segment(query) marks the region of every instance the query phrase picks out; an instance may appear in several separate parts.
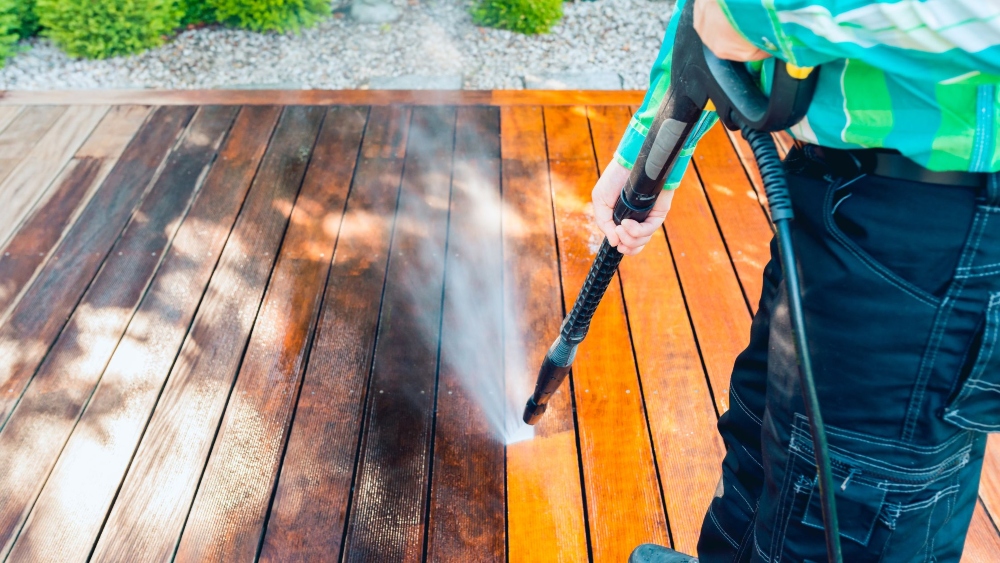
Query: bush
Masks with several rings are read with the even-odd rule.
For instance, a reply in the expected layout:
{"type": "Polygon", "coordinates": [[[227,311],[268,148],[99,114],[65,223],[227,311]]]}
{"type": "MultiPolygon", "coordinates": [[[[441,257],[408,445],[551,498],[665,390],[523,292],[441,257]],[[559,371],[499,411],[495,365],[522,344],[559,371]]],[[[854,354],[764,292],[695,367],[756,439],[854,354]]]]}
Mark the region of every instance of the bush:
{"type": "Polygon", "coordinates": [[[165,36],[172,33],[180,24],[182,14],[175,0],[37,0],[37,11],[43,35],[48,36],[69,55],[77,57],[100,58],[135,53],[163,43],[165,36]]]}
{"type": "Polygon", "coordinates": [[[179,0],[179,6],[183,14],[180,22],[182,27],[186,27],[190,25],[195,25],[215,23],[218,19],[215,8],[209,4],[207,0],[179,0]]]}
{"type": "Polygon", "coordinates": [[[14,52],[15,46],[19,38],[20,20],[17,14],[16,9],[15,0],[0,0],[0,66],[3,66],[7,58],[14,52]]]}
{"type": "Polygon", "coordinates": [[[39,21],[36,11],[35,0],[13,0],[16,15],[19,20],[19,36],[23,39],[35,36],[39,30],[39,21]]]}
{"type": "Polygon", "coordinates": [[[479,25],[509,30],[526,34],[532,34],[547,33],[551,28],[562,16],[562,0],[480,0],[479,4],[472,11],[473,20],[479,25]]]}
{"type": "Polygon", "coordinates": [[[308,27],[330,13],[330,0],[207,0],[215,9],[219,21],[226,22],[255,31],[275,31],[280,32],[297,31],[303,27],[308,27]]]}

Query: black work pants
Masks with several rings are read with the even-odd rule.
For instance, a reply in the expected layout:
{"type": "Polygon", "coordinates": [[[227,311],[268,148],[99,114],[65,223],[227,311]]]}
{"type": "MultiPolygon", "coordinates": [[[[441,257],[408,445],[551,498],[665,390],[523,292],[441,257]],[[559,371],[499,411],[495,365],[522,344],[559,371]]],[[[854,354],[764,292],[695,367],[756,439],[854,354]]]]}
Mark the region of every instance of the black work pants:
{"type": "MultiPolygon", "coordinates": [[[[841,177],[829,169],[818,173],[816,161],[801,165],[798,152],[787,163],[795,216],[793,236],[801,272],[807,331],[821,408],[830,446],[845,562],[959,561],[975,504],[987,433],[1000,430],[1000,253],[1000,187],[996,173],[983,188],[934,185],[869,176],[841,177]]],[[[747,348],[736,360],[731,380],[730,407],[718,423],[727,448],[720,485],[706,515],[698,548],[703,563],[739,561],[768,562],[826,561],[825,543],[811,436],[804,410],[781,268],[773,241],[772,257],[764,272],[764,287],[747,348]]]]}

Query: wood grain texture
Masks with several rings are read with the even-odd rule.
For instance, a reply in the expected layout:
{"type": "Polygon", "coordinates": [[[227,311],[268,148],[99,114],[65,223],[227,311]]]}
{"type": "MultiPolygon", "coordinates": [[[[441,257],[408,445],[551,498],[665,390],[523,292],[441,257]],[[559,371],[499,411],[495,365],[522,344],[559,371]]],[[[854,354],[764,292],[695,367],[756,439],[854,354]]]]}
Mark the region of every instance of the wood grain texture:
{"type": "Polygon", "coordinates": [[[1000,435],[991,434],[988,439],[981,479],[979,485],[979,496],[986,509],[995,521],[1000,517],[1000,435]]]}
{"type": "Polygon", "coordinates": [[[86,140],[108,111],[108,106],[70,106],[0,185],[0,196],[5,202],[0,208],[0,243],[5,242],[36,204],[45,201],[55,178],[86,140]]]}
{"type": "Polygon", "coordinates": [[[16,105],[6,106],[0,107],[0,133],[2,133],[11,122],[16,118],[19,113],[23,110],[24,106],[16,105]]]}
{"type": "Polygon", "coordinates": [[[256,557],[285,446],[287,432],[299,394],[299,386],[317,316],[367,116],[366,108],[340,108],[327,110],[299,195],[292,210],[290,221],[233,390],[175,556],[175,561],[249,561],[256,557]]]}
{"type": "Polygon", "coordinates": [[[736,132],[723,128],[733,147],[748,176],[762,208],[766,215],[770,218],[770,211],[768,207],[766,193],[763,187],[762,179],[750,146],[742,136],[740,132],[736,132]]]}
{"type": "MultiPolygon", "coordinates": [[[[235,107],[218,107],[201,108],[178,145],[171,153],[161,174],[144,200],[48,353],[0,434],[0,494],[5,500],[0,510],[0,556],[6,556],[30,508],[128,325],[182,219],[235,115],[235,107]],[[23,463],[24,459],[32,459],[31,465],[23,463]]],[[[30,560],[39,557],[32,544],[27,543],[11,560],[30,560]]]]}
{"type": "Polygon", "coordinates": [[[6,420],[28,382],[125,226],[171,147],[194,113],[195,108],[182,106],[157,110],[132,141],[100,189],[89,202],[77,221],[58,246],[48,262],[0,327],[0,422],[6,420]]]}
{"type": "Polygon", "coordinates": [[[454,108],[413,108],[399,203],[392,242],[359,459],[344,551],[345,561],[419,561],[423,557],[428,478],[441,315],[444,262],[455,118],[454,108]]]}
{"type": "Polygon", "coordinates": [[[65,234],[70,230],[76,219],[116,163],[126,146],[149,114],[149,108],[142,106],[126,106],[112,109],[97,126],[91,136],[53,182],[52,193],[45,203],[36,208],[10,239],[0,255],[0,319],[11,308],[65,234]]]}
{"type": "MultiPolygon", "coordinates": [[[[616,275],[593,319],[588,338],[580,347],[573,368],[573,372],[588,519],[593,558],[600,561],[624,561],[633,548],[642,543],[668,544],[667,526],[635,364],[630,345],[621,289],[616,275]]],[[[594,226],[590,213],[590,193],[598,176],[585,107],[545,108],[545,121],[566,309],[571,308],[603,237],[594,226]]]]}
{"type": "Polygon", "coordinates": [[[503,365],[503,263],[501,239],[499,112],[496,108],[474,107],[457,109],[446,266],[439,374],[434,436],[432,480],[429,504],[427,561],[506,562],[504,471],[504,441],[508,418],[517,423],[520,411],[505,401],[503,365]]]}
{"type": "MultiPolygon", "coordinates": [[[[725,448],[716,428],[717,418],[683,296],[663,229],[659,229],[640,255],[623,259],[619,271],[627,309],[632,340],[641,378],[643,395],[653,439],[674,547],[685,553],[695,553],[705,511],[715,492],[725,448]]],[[[610,162],[617,147],[617,140],[631,118],[631,112],[625,107],[589,108],[590,124],[599,163],[610,162]]]]}
{"type": "Polygon", "coordinates": [[[51,104],[143,104],[160,105],[213,104],[255,105],[266,104],[361,105],[395,105],[399,104],[428,106],[451,105],[558,105],[581,104],[640,104],[646,92],[639,90],[481,90],[476,91],[462,90],[251,90],[116,90],[35,91],[0,91],[0,106],[51,104]]]}
{"type": "Polygon", "coordinates": [[[253,178],[279,114],[279,108],[260,106],[242,110],[183,223],[179,228],[148,291],[103,374],[101,380],[45,484],[11,553],[11,560],[27,559],[56,560],[71,554],[84,556],[90,553],[186,333],[253,178]]]}
{"type": "Polygon", "coordinates": [[[710,129],[701,139],[694,154],[694,163],[705,192],[751,311],[755,313],[761,296],[763,279],[762,272],[770,257],[769,244],[773,234],[768,218],[761,208],[761,203],[720,123],[710,129]]]}
{"type": "Polygon", "coordinates": [[[26,107],[12,119],[0,135],[0,185],[20,163],[52,126],[67,110],[66,106],[45,105],[26,107]]]}
{"type": "Polygon", "coordinates": [[[261,561],[315,561],[337,558],[341,552],[373,352],[393,224],[401,178],[410,113],[408,107],[371,107],[364,138],[326,287],[325,295],[271,511],[260,557],[261,561]]]}
{"type": "Polygon", "coordinates": [[[967,537],[966,538],[964,551],[961,559],[961,563],[986,563],[1000,560],[1000,533],[989,516],[982,502],[977,502],[967,537]]]}
{"type": "Polygon", "coordinates": [[[97,543],[92,561],[147,561],[168,559],[174,552],[204,468],[272,268],[319,128],[321,108],[290,107],[284,110],[240,214],[223,251],[194,320],[97,543]]]}
{"type": "MultiPolygon", "coordinates": [[[[532,392],[539,365],[551,342],[556,338],[563,315],[562,303],[542,109],[538,107],[501,109],[504,281],[505,303],[504,364],[507,398],[520,408],[532,392]]],[[[568,380],[549,402],[546,414],[534,427],[534,438],[510,444],[506,447],[509,561],[549,561],[572,563],[588,560],[588,551],[571,388],[568,380]]]]}
{"type": "Polygon", "coordinates": [[[712,388],[718,413],[722,413],[729,409],[729,379],[735,358],[745,347],[748,339],[751,316],[728,254],[701,185],[693,167],[685,174],[674,198],[671,211],[665,224],[668,238],[704,362],[712,388]]]}

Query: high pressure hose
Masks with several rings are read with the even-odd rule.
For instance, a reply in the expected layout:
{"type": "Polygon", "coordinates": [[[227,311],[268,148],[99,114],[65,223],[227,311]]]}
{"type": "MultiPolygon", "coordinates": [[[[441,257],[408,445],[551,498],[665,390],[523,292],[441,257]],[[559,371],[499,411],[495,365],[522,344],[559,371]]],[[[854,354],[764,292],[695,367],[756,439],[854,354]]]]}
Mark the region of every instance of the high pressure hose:
{"type": "Polygon", "coordinates": [[[838,518],[836,512],[833,479],[825,429],[820,412],[813,371],[807,342],[800,280],[792,241],[790,223],[794,216],[785,170],[771,135],[743,125],[740,130],[750,146],[759,169],[776,233],[780,259],[789,300],[789,312],[801,380],[802,394],[814,444],[814,452],[818,473],[818,480],[829,561],[838,563],[842,561],[838,518]]]}

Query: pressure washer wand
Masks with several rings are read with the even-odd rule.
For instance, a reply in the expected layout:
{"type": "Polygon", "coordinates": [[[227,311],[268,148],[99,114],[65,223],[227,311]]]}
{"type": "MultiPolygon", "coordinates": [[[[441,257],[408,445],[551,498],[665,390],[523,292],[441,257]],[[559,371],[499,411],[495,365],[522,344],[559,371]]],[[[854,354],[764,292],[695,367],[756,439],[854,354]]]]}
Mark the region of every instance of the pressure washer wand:
{"type": "MultiPolygon", "coordinates": [[[[704,109],[712,104],[724,125],[731,130],[740,130],[751,146],[758,164],[775,228],[789,301],[789,308],[806,412],[811,427],[822,509],[828,561],[842,563],[842,558],[831,468],[824,426],[820,414],[805,331],[800,284],[789,223],[794,217],[786,178],[770,132],[786,129],[803,118],[811,101],[818,74],[813,68],[799,68],[775,59],[769,97],[763,94],[744,64],[719,59],[705,47],[693,26],[693,1],[688,1],[681,13],[674,42],[670,84],[613,213],[616,225],[628,217],[642,223],[648,215],[684,144],[704,109]]],[[[548,402],[569,372],[578,347],[587,334],[593,316],[623,256],[605,238],[571,311],[562,324],[559,335],[546,354],[539,372],[534,392],[527,402],[523,416],[526,424],[535,424],[545,411],[548,402]]]]}

